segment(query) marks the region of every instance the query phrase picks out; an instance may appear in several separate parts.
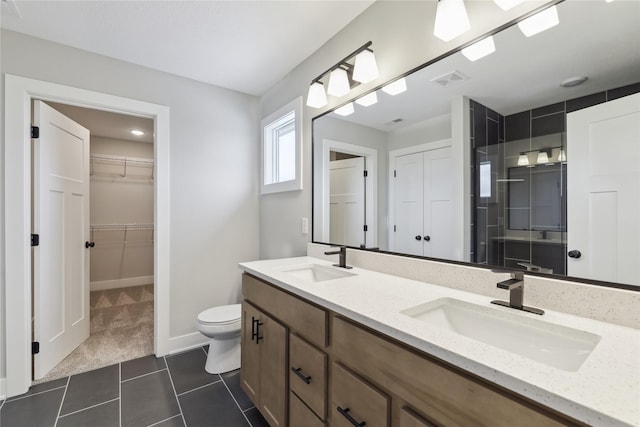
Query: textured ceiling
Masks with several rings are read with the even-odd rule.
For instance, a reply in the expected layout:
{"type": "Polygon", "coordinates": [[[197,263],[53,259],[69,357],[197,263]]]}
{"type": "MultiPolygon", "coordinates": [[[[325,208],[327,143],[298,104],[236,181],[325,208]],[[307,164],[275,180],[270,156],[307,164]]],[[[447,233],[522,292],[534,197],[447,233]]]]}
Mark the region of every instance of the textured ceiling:
{"type": "Polygon", "coordinates": [[[254,95],[261,95],[344,27],[369,6],[373,0],[351,1],[113,1],[98,0],[72,1],[2,0],[1,28],[30,35],[196,80],[254,95]]]}

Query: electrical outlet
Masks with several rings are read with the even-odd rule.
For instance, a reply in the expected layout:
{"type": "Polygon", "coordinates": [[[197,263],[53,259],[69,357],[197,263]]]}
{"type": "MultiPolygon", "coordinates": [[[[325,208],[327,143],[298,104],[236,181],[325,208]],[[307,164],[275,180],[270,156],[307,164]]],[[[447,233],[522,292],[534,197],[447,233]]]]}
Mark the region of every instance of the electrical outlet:
{"type": "Polygon", "coordinates": [[[301,233],[305,235],[309,233],[309,223],[308,218],[302,218],[301,221],[301,233]]]}

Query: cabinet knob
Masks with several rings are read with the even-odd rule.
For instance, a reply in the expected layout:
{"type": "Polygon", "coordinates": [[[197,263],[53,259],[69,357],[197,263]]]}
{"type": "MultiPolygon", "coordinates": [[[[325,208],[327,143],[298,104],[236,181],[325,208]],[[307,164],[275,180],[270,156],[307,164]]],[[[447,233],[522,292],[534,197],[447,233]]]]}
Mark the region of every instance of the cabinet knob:
{"type": "Polygon", "coordinates": [[[418,235],[416,235],[415,238],[415,240],[420,241],[422,238],[422,236],[418,235]]]}
{"type": "Polygon", "coordinates": [[[85,248],[91,248],[95,247],[95,242],[91,242],[87,241],[85,243],[85,248]]]}
{"type": "Polygon", "coordinates": [[[571,258],[573,258],[577,259],[581,257],[581,252],[578,250],[572,250],[568,252],[568,256],[571,258]]]}
{"type": "Polygon", "coordinates": [[[428,241],[432,240],[431,239],[429,235],[425,235],[427,236],[424,236],[424,240],[428,242],[428,241]]]}

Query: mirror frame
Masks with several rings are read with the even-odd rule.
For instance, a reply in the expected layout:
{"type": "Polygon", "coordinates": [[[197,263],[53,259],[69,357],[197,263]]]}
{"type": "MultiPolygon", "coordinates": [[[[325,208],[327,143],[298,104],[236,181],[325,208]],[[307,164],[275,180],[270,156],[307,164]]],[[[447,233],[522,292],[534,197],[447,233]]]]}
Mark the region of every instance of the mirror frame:
{"type": "MultiPolygon", "coordinates": [[[[374,92],[395,81],[408,76],[450,56],[475,43],[485,38],[496,34],[515,25],[519,22],[546,9],[564,2],[566,0],[553,0],[476,38],[430,60],[368,90],[357,96],[348,99],[334,107],[312,118],[311,147],[311,174],[312,178],[311,199],[312,216],[311,229],[312,243],[329,245],[329,242],[316,241],[313,217],[315,213],[315,186],[313,182],[315,174],[315,157],[313,148],[315,143],[313,130],[316,119],[322,118],[343,106],[370,93],[374,92]]],[[[347,246],[350,250],[360,250],[410,258],[478,268],[489,270],[497,270],[501,272],[522,271],[512,268],[461,261],[407,254],[382,250],[375,248],[366,248],[347,246]]],[[[527,275],[536,276],[558,280],[640,292],[640,285],[625,284],[578,277],[537,272],[526,272],[527,275]]]]}

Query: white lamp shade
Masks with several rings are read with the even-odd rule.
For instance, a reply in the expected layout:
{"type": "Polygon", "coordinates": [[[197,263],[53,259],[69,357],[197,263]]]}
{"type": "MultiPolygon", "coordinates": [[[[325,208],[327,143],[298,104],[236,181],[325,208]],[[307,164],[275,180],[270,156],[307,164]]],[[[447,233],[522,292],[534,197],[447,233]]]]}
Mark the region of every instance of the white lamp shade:
{"type": "Polygon", "coordinates": [[[353,80],[362,83],[367,83],[372,81],[377,78],[378,78],[379,74],[377,65],[374,53],[367,49],[357,54],[355,58],[353,76],[353,80]]]}
{"type": "Polygon", "coordinates": [[[492,53],[496,51],[493,37],[490,36],[473,44],[461,50],[461,52],[465,57],[471,61],[475,61],[492,53]]]}
{"type": "Polygon", "coordinates": [[[502,9],[506,11],[511,9],[517,5],[523,2],[523,0],[494,0],[495,3],[502,9]]]}
{"type": "Polygon", "coordinates": [[[388,94],[393,96],[401,93],[406,91],[407,89],[406,80],[405,78],[401,78],[383,87],[382,90],[383,91],[388,94]]]}
{"type": "Polygon", "coordinates": [[[354,111],[354,107],[352,102],[349,103],[333,111],[340,116],[347,116],[353,113],[354,111]]]}
{"type": "Polygon", "coordinates": [[[545,151],[539,151],[537,155],[537,161],[535,161],[539,164],[545,164],[549,162],[549,158],[547,152],[545,151]]]}
{"type": "Polygon", "coordinates": [[[558,157],[558,161],[562,162],[566,162],[567,160],[566,152],[564,148],[561,148],[559,151],[558,157]]]}
{"type": "Polygon", "coordinates": [[[349,81],[347,73],[344,69],[340,67],[332,71],[331,70],[327,92],[328,94],[333,96],[340,97],[345,95],[350,92],[350,88],[349,81]]]}
{"type": "Polygon", "coordinates": [[[309,88],[307,99],[307,106],[314,108],[319,108],[324,107],[328,103],[326,95],[323,84],[319,82],[313,82],[309,88]]]}
{"type": "Polygon", "coordinates": [[[369,106],[377,103],[377,96],[376,92],[372,92],[354,101],[360,105],[367,107],[369,106]]]}
{"type": "Polygon", "coordinates": [[[525,153],[523,153],[519,155],[519,157],[517,163],[518,166],[525,166],[529,165],[528,155],[525,153]]]}
{"type": "Polygon", "coordinates": [[[527,38],[553,27],[559,24],[559,19],[556,6],[552,6],[518,23],[518,26],[522,32],[527,38]]]}
{"type": "Polygon", "coordinates": [[[438,0],[434,30],[433,34],[437,37],[446,42],[462,34],[470,29],[470,24],[463,0],[438,0]]]}

